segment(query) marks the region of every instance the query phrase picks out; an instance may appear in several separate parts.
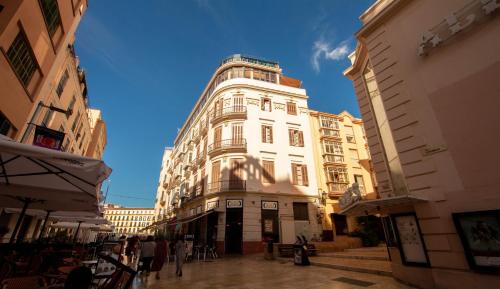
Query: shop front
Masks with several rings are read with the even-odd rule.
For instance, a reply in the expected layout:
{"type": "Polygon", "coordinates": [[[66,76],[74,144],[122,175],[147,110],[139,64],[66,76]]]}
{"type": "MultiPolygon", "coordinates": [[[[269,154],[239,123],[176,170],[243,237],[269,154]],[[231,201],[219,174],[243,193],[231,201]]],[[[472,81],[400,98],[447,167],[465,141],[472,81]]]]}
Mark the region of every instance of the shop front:
{"type": "Polygon", "coordinates": [[[225,241],[225,254],[243,254],[243,199],[227,199],[226,204],[225,241]]]}
{"type": "Polygon", "coordinates": [[[262,232],[262,241],[272,241],[273,243],[277,243],[280,241],[279,230],[279,207],[277,201],[261,201],[261,210],[262,232]]]}

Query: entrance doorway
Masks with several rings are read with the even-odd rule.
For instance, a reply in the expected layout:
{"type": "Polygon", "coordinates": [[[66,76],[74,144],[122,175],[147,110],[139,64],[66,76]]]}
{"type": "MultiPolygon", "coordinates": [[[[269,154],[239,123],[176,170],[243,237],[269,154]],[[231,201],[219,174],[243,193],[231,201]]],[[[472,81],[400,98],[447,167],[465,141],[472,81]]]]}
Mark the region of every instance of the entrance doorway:
{"type": "Polygon", "coordinates": [[[243,208],[226,208],[226,217],[225,240],[225,254],[242,254],[242,247],[243,225],[243,208]]]}
{"type": "Polygon", "coordinates": [[[347,219],[345,215],[341,215],[334,213],[332,214],[331,215],[333,225],[334,223],[334,228],[336,235],[347,235],[348,232],[347,219]]]}
{"type": "Polygon", "coordinates": [[[272,201],[262,201],[261,209],[262,231],[262,239],[267,241],[268,240],[273,240],[274,244],[280,242],[279,235],[279,231],[278,202],[272,201]]]}
{"type": "Polygon", "coordinates": [[[207,226],[206,230],[207,234],[206,236],[207,244],[210,247],[214,247],[216,246],[217,236],[218,214],[217,212],[213,212],[207,215],[207,226]]]}

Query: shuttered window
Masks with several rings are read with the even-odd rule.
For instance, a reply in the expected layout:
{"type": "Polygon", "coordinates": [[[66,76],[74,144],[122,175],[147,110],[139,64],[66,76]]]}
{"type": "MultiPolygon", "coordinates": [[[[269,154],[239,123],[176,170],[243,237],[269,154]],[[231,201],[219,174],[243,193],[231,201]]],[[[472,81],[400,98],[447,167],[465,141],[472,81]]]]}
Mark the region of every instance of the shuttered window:
{"type": "Polygon", "coordinates": [[[36,64],[34,56],[28,41],[25,36],[23,31],[20,31],[9,48],[7,52],[7,57],[13,68],[15,72],[25,87],[27,87],[36,69],[36,64]]]}
{"type": "Polygon", "coordinates": [[[308,204],[306,203],[300,203],[294,202],[293,205],[294,220],[307,221],[309,221],[308,212],[308,204]]]}
{"type": "Polygon", "coordinates": [[[302,164],[298,164],[292,163],[292,184],[295,185],[308,186],[308,177],[307,166],[302,164]]]}
{"type": "Polygon", "coordinates": [[[261,101],[261,110],[264,111],[270,111],[272,110],[271,105],[271,100],[268,98],[262,98],[261,101]]]}
{"type": "Polygon", "coordinates": [[[293,146],[304,147],[304,143],[303,132],[296,129],[289,129],[289,142],[290,146],[293,146]]]}
{"type": "Polygon", "coordinates": [[[54,35],[61,22],[59,12],[57,1],[58,0],[40,0],[40,3],[45,21],[50,36],[54,35]]]}
{"type": "Polygon", "coordinates": [[[262,125],[261,128],[261,138],[263,143],[273,143],[273,133],[272,126],[268,125],[262,125]]]}
{"type": "Polygon", "coordinates": [[[274,163],[274,161],[270,161],[264,160],[263,163],[263,171],[262,169],[263,181],[265,183],[275,183],[274,163]]]}
{"type": "Polygon", "coordinates": [[[287,113],[291,115],[297,115],[297,113],[296,104],[292,102],[287,102],[287,113]]]}

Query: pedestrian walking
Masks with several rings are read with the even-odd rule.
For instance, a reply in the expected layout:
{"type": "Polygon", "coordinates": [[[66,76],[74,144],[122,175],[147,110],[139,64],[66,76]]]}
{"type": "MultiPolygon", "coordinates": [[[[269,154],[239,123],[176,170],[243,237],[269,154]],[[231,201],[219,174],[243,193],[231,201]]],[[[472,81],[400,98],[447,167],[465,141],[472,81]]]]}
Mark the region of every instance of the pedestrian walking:
{"type": "Polygon", "coordinates": [[[175,248],[176,269],[176,275],[180,277],[182,276],[182,267],[184,262],[185,256],[185,245],[183,235],[179,236],[178,237],[176,241],[175,248]]]}
{"type": "Polygon", "coordinates": [[[153,236],[148,236],[146,240],[142,243],[141,254],[140,262],[142,262],[142,267],[141,265],[140,271],[145,272],[148,276],[151,270],[151,263],[154,257],[156,245],[153,236]]]}
{"type": "Polygon", "coordinates": [[[160,276],[159,274],[164,264],[166,259],[168,256],[168,248],[167,241],[162,237],[158,237],[156,241],[156,245],[151,271],[156,272],[155,278],[160,280],[160,276]]]}

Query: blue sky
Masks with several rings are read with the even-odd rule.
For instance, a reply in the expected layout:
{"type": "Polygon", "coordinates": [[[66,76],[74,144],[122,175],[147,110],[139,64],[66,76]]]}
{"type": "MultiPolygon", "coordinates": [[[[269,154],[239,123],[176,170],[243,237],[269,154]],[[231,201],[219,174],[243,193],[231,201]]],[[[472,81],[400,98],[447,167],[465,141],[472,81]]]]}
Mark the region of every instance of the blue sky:
{"type": "Polygon", "coordinates": [[[251,0],[197,0],[175,1],[153,0],[134,2],[109,0],[105,1],[91,1],[77,32],[76,47],[82,67],[86,69],[89,88],[90,105],[102,110],[107,126],[108,142],[104,159],[113,169],[109,194],[107,201],[127,206],[153,206],[164,147],[171,146],[176,135],[216,67],[223,58],[235,53],[240,53],[278,61],[285,75],[300,79],[309,96],[309,108],[335,113],[347,110],[358,117],[359,111],[351,83],[341,72],[350,65],[346,55],[355,48],[354,34],[360,27],[359,16],[374,0],[333,0],[317,1],[295,0],[251,0]]]}

